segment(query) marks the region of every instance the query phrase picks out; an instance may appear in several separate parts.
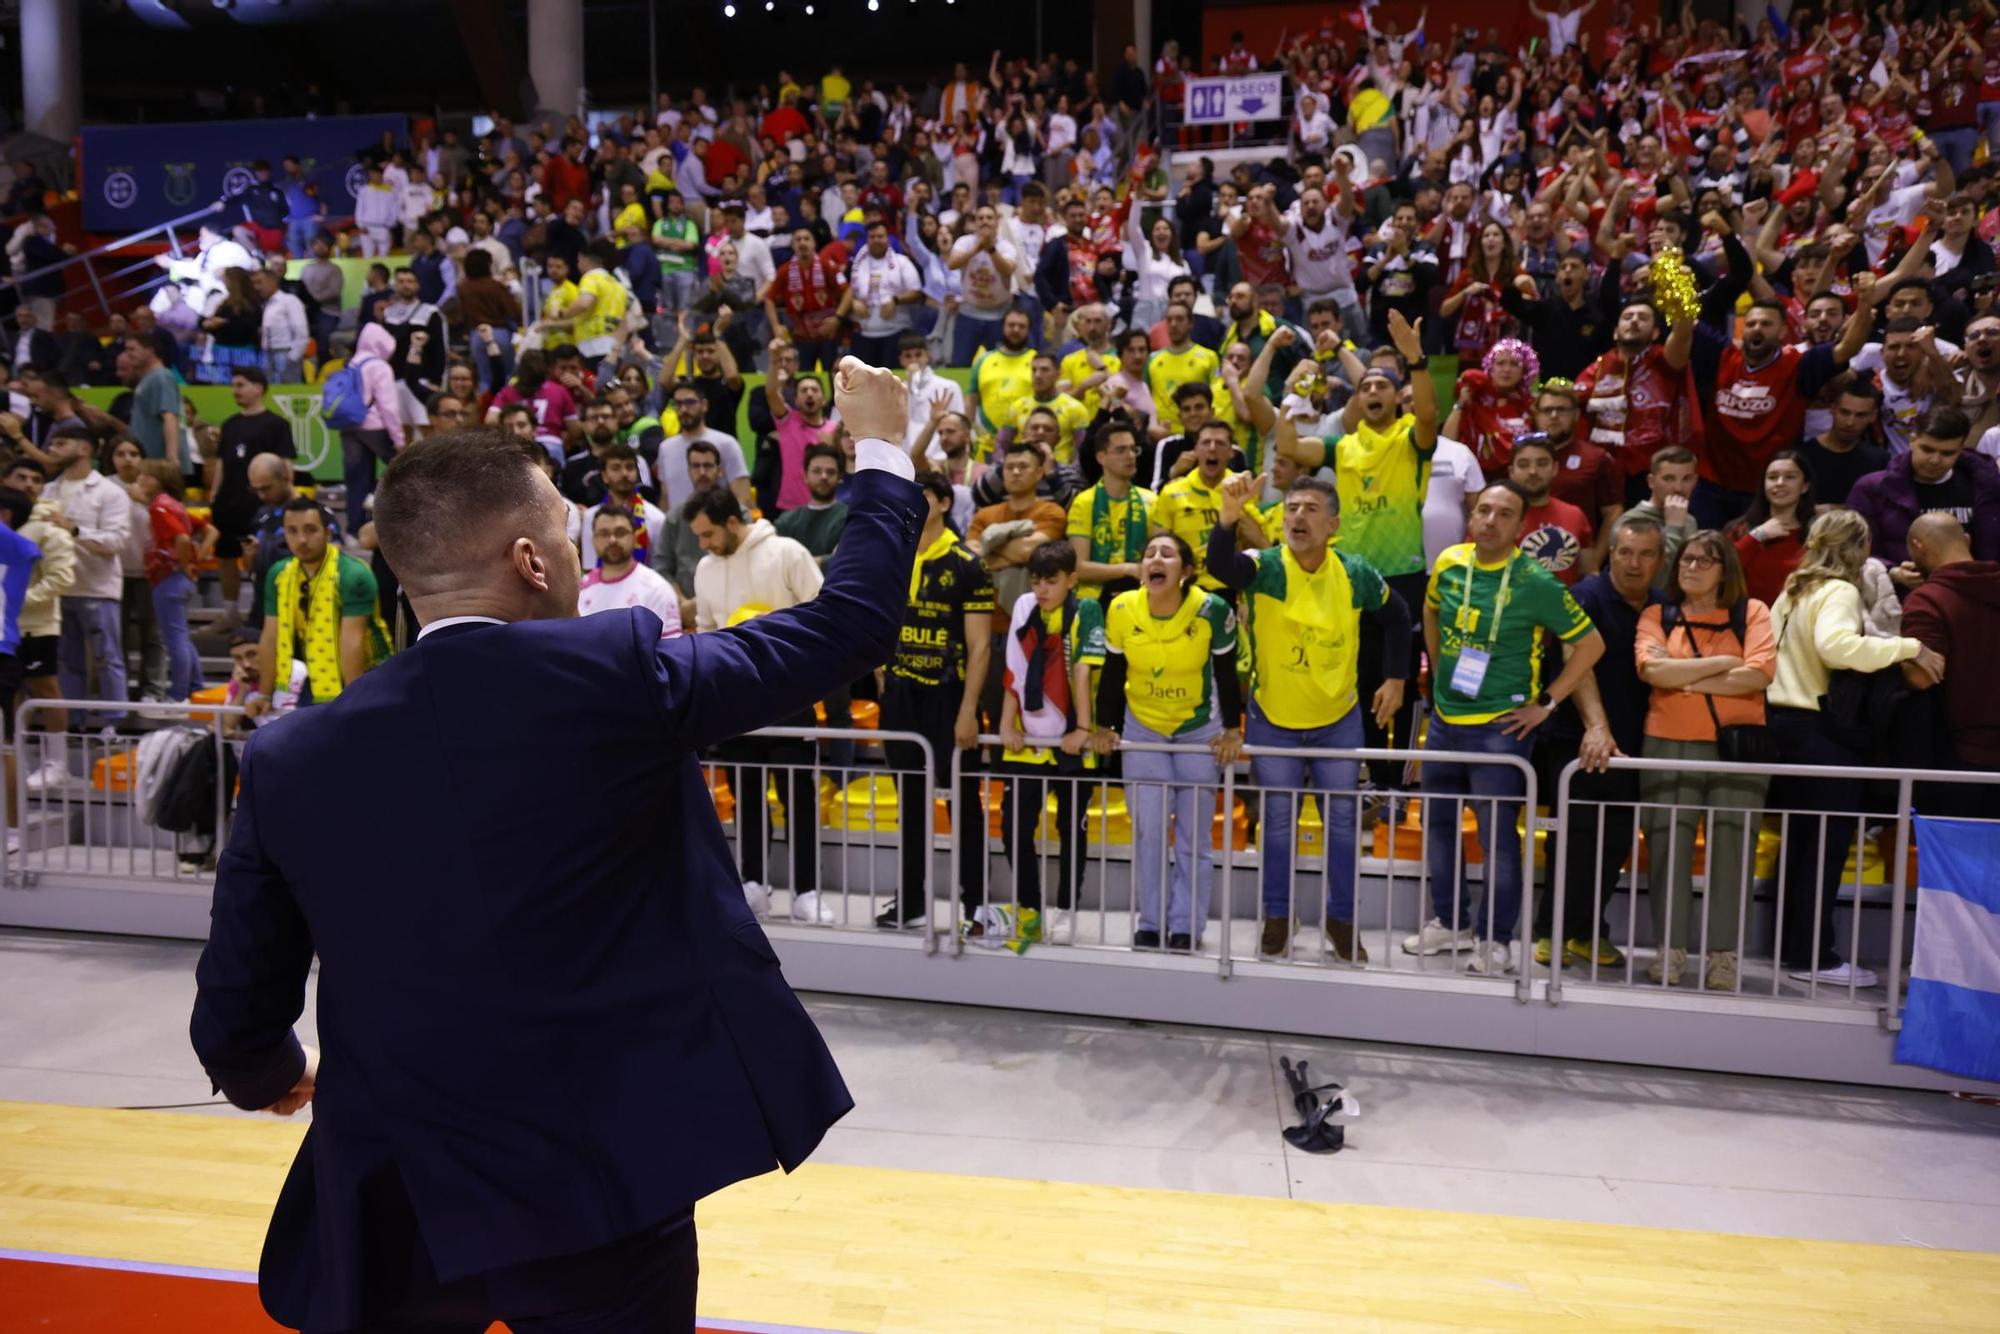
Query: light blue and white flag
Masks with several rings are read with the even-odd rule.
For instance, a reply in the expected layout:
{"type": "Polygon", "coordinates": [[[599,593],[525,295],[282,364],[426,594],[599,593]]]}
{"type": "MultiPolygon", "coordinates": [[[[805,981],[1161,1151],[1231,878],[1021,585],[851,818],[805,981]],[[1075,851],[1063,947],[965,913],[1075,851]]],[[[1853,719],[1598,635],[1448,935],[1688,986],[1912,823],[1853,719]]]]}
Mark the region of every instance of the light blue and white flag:
{"type": "Polygon", "coordinates": [[[1918,909],[1910,986],[1894,1060],[1988,1081],[2000,1081],[2000,823],[1920,818],[1915,821],[1919,854],[1918,909]]]}

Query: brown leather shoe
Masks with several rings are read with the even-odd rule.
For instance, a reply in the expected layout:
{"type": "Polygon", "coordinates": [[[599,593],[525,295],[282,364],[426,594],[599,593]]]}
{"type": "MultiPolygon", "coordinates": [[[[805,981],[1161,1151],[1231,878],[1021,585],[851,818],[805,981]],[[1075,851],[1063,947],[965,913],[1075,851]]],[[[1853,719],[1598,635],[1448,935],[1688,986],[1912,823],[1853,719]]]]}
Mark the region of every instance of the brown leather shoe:
{"type": "Polygon", "coordinates": [[[1352,921],[1329,920],[1326,924],[1327,936],[1335,956],[1345,962],[1366,964],[1369,957],[1365,948],[1357,938],[1352,921]]]}
{"type": "Polygon", "coordinates": [[[1263,924],[1260,946],[1260,955],[1267,957],[1281,957],[1285,955],[1288,946],[1292,925],[1289,917],[1279,919],[1267,919],[1263,924]]]}

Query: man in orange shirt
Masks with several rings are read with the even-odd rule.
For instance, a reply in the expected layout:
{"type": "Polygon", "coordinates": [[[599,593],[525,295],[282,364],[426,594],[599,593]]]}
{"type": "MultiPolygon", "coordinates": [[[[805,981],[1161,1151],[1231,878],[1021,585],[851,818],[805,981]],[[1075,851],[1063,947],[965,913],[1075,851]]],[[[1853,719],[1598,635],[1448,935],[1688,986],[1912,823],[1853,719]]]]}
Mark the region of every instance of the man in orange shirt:
{"type": "Polygon", "coordinates": [[[1006,499],[974,511],[965,542],[980,557],[991,574],[994,588],[993,641],[986,687],[982,692],[982,708],[997,724],[1000,702],[1000,672],[1005,657],[1002,636],[1007,632],[1016,600],[1031,590],[1027,564],[1035,549],[1047,542],[1064,540],[1067,518],[1064,508],[1037,493],[1049,459],[1041,440],[1024,436],[1015,440],[1000,466],[1006,499]]]}

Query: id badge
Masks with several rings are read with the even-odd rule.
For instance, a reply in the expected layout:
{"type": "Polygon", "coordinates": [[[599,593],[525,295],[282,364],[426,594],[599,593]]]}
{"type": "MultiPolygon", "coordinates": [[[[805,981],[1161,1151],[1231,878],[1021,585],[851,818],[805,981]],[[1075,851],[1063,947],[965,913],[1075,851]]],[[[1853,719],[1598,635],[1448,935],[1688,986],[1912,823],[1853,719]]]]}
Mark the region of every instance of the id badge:
{"type": "Polygon", "coordinates": [[[1460,650],[1450,681],[1451,690],[1467,697],[1477,697],[1490,663],[1490,653],[1485,650],[1467,647],[1460,650]]]}

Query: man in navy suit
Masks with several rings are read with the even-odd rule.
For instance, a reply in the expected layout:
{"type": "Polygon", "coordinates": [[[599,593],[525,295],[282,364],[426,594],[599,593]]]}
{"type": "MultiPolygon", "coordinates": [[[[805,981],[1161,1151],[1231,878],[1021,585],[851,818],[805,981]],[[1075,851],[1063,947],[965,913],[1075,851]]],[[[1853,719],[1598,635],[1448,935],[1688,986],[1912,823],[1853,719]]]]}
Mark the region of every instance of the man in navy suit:
{"type": "Polygon", "coordinates": [[[411,446],[388,468],[376,497],[375,530],[423,628],[419,641],[321,708],[300,711],[259,731],[243,757],[238,811],[220,865],[191,1031],[214,1085],[238,1106],[287,1114],[312,1101],[316,1115],[275,1208],[260,1270],[261,1298],[275,1319],[308,1330],[484,1331],[492,1319],[535,1333],[692,1330],[696,1267],[693,1202],[739,1179],[799,1164],[853,1102],[750,911],[695,756],[701,749],[810,706],[831,679],[853,679],[887,660],[894,644],[926,503],[900,448],[908,405],[899,380],[848,358],[836,379],[841,414],[861,443],[848,527],[816,600],[723,631],[664,640],[654,614],[641,608],[577,619],[579,556],[565,537],[566,503],[523,447],[493,431],[448,432],[411,446]],[[322,1061],[292,1033],[316,953],[322,1061]],[[356,875],[356,844],[373,854],[356,875]]]}

